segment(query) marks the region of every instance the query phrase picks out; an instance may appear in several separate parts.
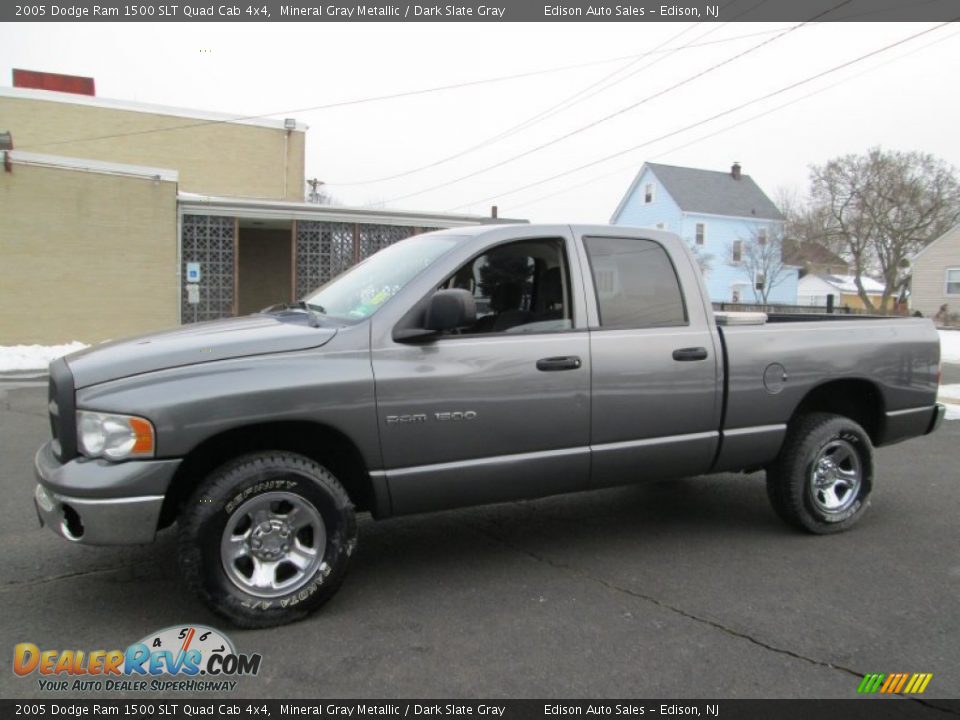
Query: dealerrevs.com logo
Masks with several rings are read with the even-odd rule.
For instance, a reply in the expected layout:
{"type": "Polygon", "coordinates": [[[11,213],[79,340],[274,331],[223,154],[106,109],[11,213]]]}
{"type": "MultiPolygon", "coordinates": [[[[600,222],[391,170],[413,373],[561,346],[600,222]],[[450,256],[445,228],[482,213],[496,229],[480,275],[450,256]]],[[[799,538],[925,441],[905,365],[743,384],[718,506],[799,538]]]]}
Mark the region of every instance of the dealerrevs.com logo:
{"type": "Polygon", "coordinates": [[[237,677],[257,675],[261,667],[261,654],[240,654],[227,636],[214,628],[198,625],[170,626],[151,634],[122,650],[41,649],[37,644],[26,642],[17,644],[14,649],[13,669],[15,674],[24,678],[36,676],[40,691],[59,692],[94,691],[100,692],[177,691],[193,692],[204,691],[233,691],[238,683],[237,677]]]}

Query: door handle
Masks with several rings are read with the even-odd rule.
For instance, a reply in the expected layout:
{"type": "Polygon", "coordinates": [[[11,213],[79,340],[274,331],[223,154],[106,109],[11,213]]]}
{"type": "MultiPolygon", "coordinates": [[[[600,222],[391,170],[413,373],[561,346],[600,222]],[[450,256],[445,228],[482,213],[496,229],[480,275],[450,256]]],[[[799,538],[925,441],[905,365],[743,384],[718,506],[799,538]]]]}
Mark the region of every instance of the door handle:
{"type": "Polygon", "coordinates": [[[537,361],[536,366],[538,370],[547,372],[552,371],[572,370],[580,368],[582,364],[581,358],[574,356],[567,356],[565,357],[550,357],[541,359],[537,361]]]}
{"type": "Polygon", "coordinates": [[[707,359],[708,355],[706,348],[700,347],[691,347],[673,350],[672,356],[675,361],[697,361],[707,359]]]}

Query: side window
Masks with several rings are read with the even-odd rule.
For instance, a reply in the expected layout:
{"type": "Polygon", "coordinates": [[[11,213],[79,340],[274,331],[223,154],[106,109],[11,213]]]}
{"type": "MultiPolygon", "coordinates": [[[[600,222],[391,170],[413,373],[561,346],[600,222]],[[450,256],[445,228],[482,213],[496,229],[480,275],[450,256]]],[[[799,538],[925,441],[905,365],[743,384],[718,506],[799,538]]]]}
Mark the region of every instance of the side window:
{"type": "Polygon", "coordinates": [[[682,294],[677,276],[669,257],[661,245],[650,240],[593,237],[584,239],[596,290],[601,328],[646,328],[685,325],[687,318],[682,294]]]}
{"type": "Polygon", "coordinates": [[[573,327],[567,262],[563,239],[538,239],[519,241],[497,246],[468,262],[444,283],[442,287],[468,289],[474,294],[477,310],[477,320],[473,326],[462,330],[465,334],[549,332],[568,330],[573,327]]]}

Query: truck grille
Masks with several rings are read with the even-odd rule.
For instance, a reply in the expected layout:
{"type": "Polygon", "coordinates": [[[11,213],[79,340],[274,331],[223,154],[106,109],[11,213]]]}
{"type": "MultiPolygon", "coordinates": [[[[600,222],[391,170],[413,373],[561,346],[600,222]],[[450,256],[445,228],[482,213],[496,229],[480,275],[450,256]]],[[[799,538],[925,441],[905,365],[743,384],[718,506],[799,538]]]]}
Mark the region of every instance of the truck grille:
{"type": "Polygon", "coordinates": [[[76,439],[75,398],[73,377],[65,361],[61,358],[50,364],[48,406],[53,443],[52,448],[55,455],[61,462],[66,462],[77,456],[76,439]]]}

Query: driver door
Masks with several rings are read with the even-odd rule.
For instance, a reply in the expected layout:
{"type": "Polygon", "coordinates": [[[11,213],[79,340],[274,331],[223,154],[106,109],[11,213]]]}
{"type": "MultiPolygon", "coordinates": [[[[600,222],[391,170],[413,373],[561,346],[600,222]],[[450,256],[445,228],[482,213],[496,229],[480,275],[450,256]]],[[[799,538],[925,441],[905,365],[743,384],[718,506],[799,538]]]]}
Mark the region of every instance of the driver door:
{"type": "Polygon", "coordinates": [[[460,287],[472,290],[478,306],[478,321],[460,332],[414,343],[396,343],[385,332],[383,341],[374,341],[372,357],[383,464],[394,513],[403,514],[567,492],[586,487],[589,477],[590,366],[589,335],[585,330],[585,316],[570,283],[571,273],[572,237],[533,238],[495,244],[481,250],[435,287],[460,287]]]}

